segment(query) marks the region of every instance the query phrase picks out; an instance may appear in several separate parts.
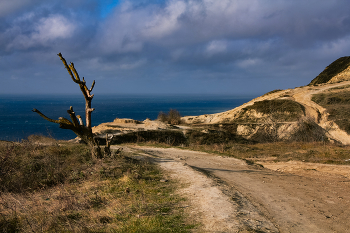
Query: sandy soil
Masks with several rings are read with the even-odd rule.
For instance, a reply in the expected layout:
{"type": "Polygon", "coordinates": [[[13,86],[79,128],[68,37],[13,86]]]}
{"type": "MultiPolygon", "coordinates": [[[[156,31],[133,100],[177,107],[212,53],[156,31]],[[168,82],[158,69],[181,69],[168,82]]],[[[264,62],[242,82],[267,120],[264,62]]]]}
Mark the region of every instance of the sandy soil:
{"type": "Polygon", "coordinates": [[[328,120],[328,114],[325,108],[322,107],[311,100],[312,95],[320,93],[335,87],[346,86],[350,84],[350,81],[341,82],[341,83],[322,85],[315,87],[306,87],[294,89],[293,92],[292,98],[296,101],[304,105],[306,111],[306,115],[314,118],[318,124],[328,132],[332,138],[345,145],[350,145],[350,136],[346,132],[342,130],[332,121],[328,120]]]}
{"type": "Polygon", "coordinates": [[[348,166],[340,166],[294,163],[274,164],[267,162],[263,165],[270,166],[271,170],[258,165],[248,165],[245,161],[199,152],[169,148],[134,147],[129,149],[143,156],[150,156],[165,169],[171,173],[171,177],[188,184],[179,191],[187,196],[190,203],[187,209],[191,215],[204,225],[197,232],[346,232],[350,227],[350,195],[350,183],[349,174],[346,170],[350,170],[348,166]]]}

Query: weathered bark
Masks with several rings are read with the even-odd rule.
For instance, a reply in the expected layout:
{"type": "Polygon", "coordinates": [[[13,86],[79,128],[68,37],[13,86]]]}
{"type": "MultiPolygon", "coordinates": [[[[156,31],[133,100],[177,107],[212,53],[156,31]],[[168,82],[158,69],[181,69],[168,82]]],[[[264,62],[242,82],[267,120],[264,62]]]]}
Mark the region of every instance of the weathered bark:
{"type": "Polygon", "coordinates": [[[72,106],[70,108],[67,112],[70,115],[71,121],[65,118],[61,117],[57,120],[54,120],[46,116],[37,109],[33,109],[33,112],[35,112],[45,119],[51,122],[59,124],[61,129],[70,129],[87,144],[91,147],[93,155],[100,158],[102,157],[102,153],[100,148],[93,135],[91,125],[91,114],[94,110],[91,106],[91,102],[93,98],[94,94],[90,95],[93,89],[95,84],[94,80],[90,89],[87,88],[85,80],[81,80],[78,73],[75,68],[73,63],[67,64],[66,60],[63,57],[61,53],[58,54],[73,81],[79,85],[80,89],[84,96],[85,100],[85,111],[86,125],[85,127],[83,121],[80,115],[76,116],[72,106]]]}
{"type": "MultiPolygon", "coordinates": [[[[112,136],[109,140],[108,135],[107,133],[106,135],[106,144],[104,148],[104,155],[106,156],[110,156],[108,157],[112,156],[112,153],[110,149],[111,143],[114,139],[114,135],[112,135],[112,136]]],[[[121,151],[120,147],[116,152],[116,154],[120,153],[121,151]]]]}
{"type": "Polygon", "coordinates": [[[84,96],[85,100],[85,111],[86,123],[86,127],[91,129],[91,114],[93,110],[94,112],[94,108],[91,108],[91,102],[93,98],[94,94],[90,95],[95,85],[95,80],[94,80],[90,89],[87,88],[86,83],[83,76],[83,80],[81,82],[79,75],[74,66],[74,63],[70,62],[72,63],[69,66],[66,61],[63,57],[61,53],[58,54],[64,65],[71,77],[74,82],[78,84],[84,96]]]}

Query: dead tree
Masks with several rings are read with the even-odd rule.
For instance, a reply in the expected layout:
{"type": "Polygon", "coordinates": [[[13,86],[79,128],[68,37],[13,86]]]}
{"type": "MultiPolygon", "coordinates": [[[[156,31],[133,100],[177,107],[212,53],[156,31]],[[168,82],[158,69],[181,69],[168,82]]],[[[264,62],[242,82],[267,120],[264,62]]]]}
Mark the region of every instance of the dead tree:
{"type": "Polygon", "coordinates": [[[71,121],[65,118],[61,117],[57,120],[54,120],[46,116],[37,109],[33,109],[33,112],[35,112],[45,119],[51,122],[56,123],[60,125],[59,127],[63,129],[70,129],[87,144],[92,148],[92,152],[94,156],[101,158],[102,156],[101,150],[93,135],[91,125],[91,114],[94,109],[95,108],[91,108],[91,103],[93,96],[95,95],[91,94],[95,84],[94,80],[90,89],[87,88],[84,78],[81,80],[72,62],[68,65],[65,59],[63,58],[61,53],[58,54],[73,81],[79,85],[80,89],[84,96],[85,100],[85,114],[86,124],[85,126],[82,119],[79,115],[76,116],[72,106],[70,108],[67,112],[70,115],[71,121]]]}

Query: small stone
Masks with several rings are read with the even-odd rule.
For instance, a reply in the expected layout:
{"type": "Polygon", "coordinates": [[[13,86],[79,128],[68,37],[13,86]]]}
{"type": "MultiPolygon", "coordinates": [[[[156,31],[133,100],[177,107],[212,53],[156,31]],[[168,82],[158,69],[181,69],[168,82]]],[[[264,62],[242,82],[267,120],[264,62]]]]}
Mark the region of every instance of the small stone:
{"type": "Polygon", "coordinates": [[[168,180],[166,179],[161,179],[160,182],[168,182],[168,180]]]}

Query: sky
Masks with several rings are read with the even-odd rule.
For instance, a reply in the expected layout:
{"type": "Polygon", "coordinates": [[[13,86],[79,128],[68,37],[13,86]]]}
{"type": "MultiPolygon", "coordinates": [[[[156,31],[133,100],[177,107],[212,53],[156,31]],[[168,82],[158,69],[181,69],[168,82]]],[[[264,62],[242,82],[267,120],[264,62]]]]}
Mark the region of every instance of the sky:
{"type": "Polygon", "coordinates": [[[88,88],[94,79],[96,83],[93,94],[199,94],[260,95],[275,89],[286,89],[306,85],[333,61],[341,57],[350,55],[350,1],[342,0],[168,0],[0,0],[0,94],[72,94],[79,93],[80,89],[70,78],[57,54],[61,53],[68,62],[73,62],[80,76],[85,78],[88,88]]]}

